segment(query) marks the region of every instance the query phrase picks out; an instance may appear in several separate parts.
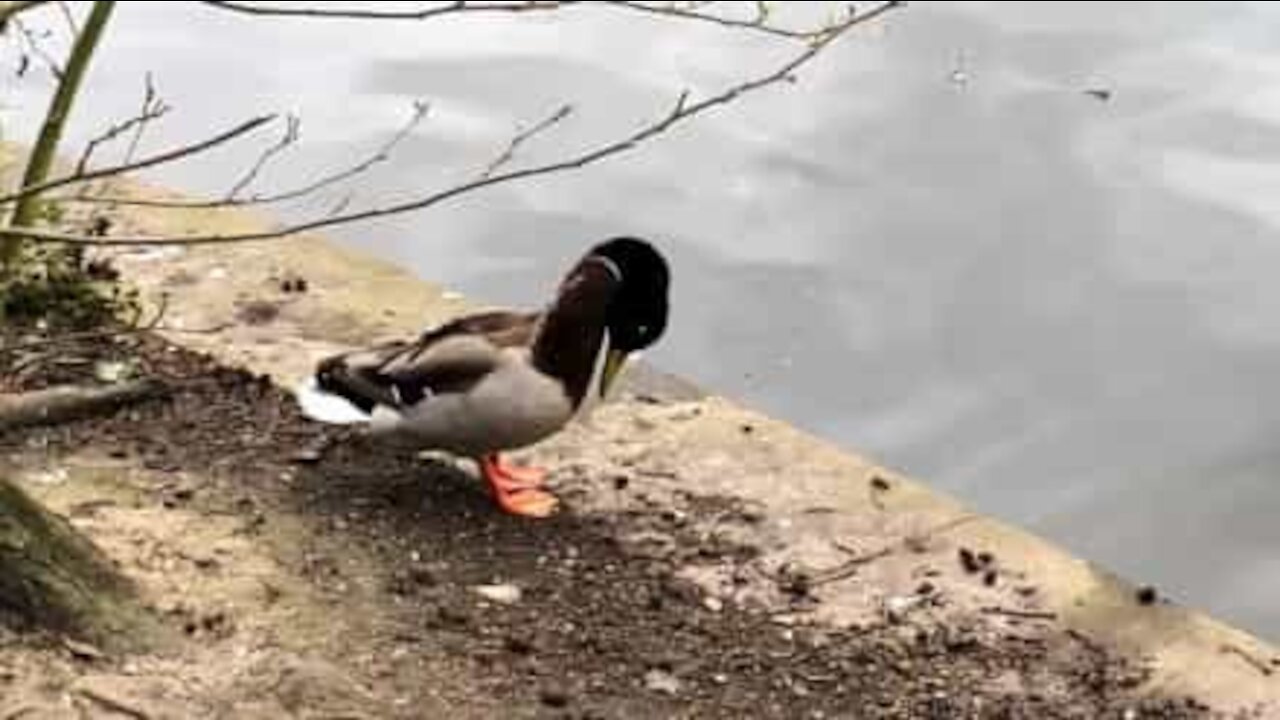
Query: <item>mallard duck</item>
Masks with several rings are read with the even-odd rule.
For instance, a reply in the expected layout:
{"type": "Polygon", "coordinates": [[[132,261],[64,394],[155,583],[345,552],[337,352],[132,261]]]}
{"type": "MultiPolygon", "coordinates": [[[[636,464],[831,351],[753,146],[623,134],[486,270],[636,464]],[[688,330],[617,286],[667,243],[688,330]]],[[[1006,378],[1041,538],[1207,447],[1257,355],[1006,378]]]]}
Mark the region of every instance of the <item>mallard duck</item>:
{"type": "Polygon", "coordinates": [[[559,501],[543,487],[547,473],[540,468],[514,466],[502,461],[502,452],[535,444],[561,430],[590,402],[604,397],[631,354],[654,344],[665,332],[668,315],[669,268],[663,256],[646,240],[621,236],[595,245],[567,272],[550,306],[539,312],[490,311],[467,315],[425,332],[415,340],[391,342],[322,359],[314,376],[311,402],[340,400],[355,412],[348,419],[366,423],[370,436],[418,450],[438,450],[475,460],[501,509],[520,516],[544,517],[554,513],[559,501]]]}

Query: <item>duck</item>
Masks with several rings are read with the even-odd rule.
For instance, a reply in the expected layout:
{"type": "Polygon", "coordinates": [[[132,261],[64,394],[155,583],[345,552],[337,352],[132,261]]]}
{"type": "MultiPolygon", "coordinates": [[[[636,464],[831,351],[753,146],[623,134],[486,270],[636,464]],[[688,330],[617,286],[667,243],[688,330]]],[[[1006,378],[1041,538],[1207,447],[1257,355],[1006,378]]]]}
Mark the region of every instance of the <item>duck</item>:
{"type": "Polygon", "coordinates": [[[627,363],[662,337],[668,325],[670,270],[667,260],[650,240],[622,235],[597,242],[565,273],[549,304],[538,311],[490,310],[469,313],[424,331],[416,338],[386,342],[321,358],[301,397],[305,414],[332,422],[360,422],[373,440],[417,451],[439,451],[475,461],[500,510],[519,516],[542,519],[555,513],[560,502],[546,487],[548,472],[542,468],[510,464],[501,454],[538,443],[563,430],[587,408],[604,399],[627,363]],[[315,409],[326,403],[343,407],[341,413],[315,409]]]}

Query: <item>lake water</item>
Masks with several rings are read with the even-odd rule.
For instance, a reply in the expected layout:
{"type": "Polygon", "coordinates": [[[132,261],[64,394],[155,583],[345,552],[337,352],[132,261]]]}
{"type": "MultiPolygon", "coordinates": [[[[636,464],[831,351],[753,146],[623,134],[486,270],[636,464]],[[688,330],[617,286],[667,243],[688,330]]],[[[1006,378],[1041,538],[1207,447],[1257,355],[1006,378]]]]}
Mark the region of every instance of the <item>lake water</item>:
{"type": "MultiPolygon", "coordinates": [[[[673,326],[652,357],[661,365],[920,477],[986,511],[1023,524],[1130,577],[1272,638],[1280,638],[1280,281],[1280,6],[1268,3],[917,2],[845,38],[804,72],[801,83],[764,90],[630,154],[573,174],[493,189],[411,216],[344,228],[333,234],[487,302],[540,303],[568,260],[598,237],[620,233],[651,235],[670,252],[676,275],[673,326]]],[[[190,3],[123,2],[69,134],[78,143],[137,105],[146,70],[175,109],[146,142],[155,149],[222,129],[257,111],[293,111],[303,118],[301,146],[263,173],[261,188],[282,188],[359,159],[396,132],[416,98],[432,103],[432,116],[384,163],[356,183],[353,205],[391,201],[470,177],[500,150],[515,129],[572,102],[574,116],[521,151],[518,162],[538,161],[626,132],[665,111],[683,87],[704,93],[770,67],[790,50],[769,40],[594,8],[551,14],[376,23],[249,19],[190,3]]],[[[275,138],[265,135],[244,151],[227,151],[150,176],[190,191],[224,192],[253,154],[275,138]]],[[[18,84],[12,45],[5,49],[1,123],[7,136],[23,137],[40,111],[49,76],[38,67],[18,84]]],[[[294,218],[328,210],[342,192],[278,211],[294,218]]],[[[781,12],[820,13],[822,2],[781,12]]]]}

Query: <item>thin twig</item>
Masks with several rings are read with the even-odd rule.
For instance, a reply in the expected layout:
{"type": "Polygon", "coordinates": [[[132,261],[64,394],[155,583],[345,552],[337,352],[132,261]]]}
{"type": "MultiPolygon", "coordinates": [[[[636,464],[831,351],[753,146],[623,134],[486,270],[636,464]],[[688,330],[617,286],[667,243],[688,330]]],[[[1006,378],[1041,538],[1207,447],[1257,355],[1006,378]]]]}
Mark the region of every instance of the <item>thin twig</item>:
{"type": "Polygon", "coordinates": [[[1252,667],[1265,677],[1271,677],[1276,671],[1266,662],[1260,659],[1237,645],[1229,644],[1223,644],[1220,648],[1221,653],[1235,655],[1252,667]]]}
{"type": "Polygon", "coordinates": [[[904,0],[889,0],[862,14],[850,18],[808,45],[806,49],[769,74],[739,83],[724,91],[693,103],[684,102],[685,95],[664,117],[621,139],[563,160],[478,178],[429,195],[392,205],[320,218],[276,229],[233,234],[196,234],[184,236],[134,236],[107,238],[30,228],[0,228],[0,237],[26,238],[35,241],[91,246],[116,245],[150,246],[155,245],[201,245],[237,243],[278,239],[320,229],[422,210],[458,196],[492,186],[580,168],[631,150],[691,118],[715,107],[729,103],[741,96],[775,84],[794,80],[794,73],[814,58],[825,48],[852,28],[878,17],[902,4],[904,0]]]}
{"type": "MultiPolygon", "coordinates": [[[[757,32],[785,39],[809,41],[827,34],[835,26],[840,23],[835,22],[812,29],[794,30],[769,24],[770,12],[766,3],[760,2],[755,3],[755,16],[751,19],[738,19],[699,11],[696,7],[682,7],[674,3],[665,3],[659,4],[621,0],[600,0],[599,4],[641,13],[687,21],[703,22],[717,25],[727,28],[757,32]]],[[[847,18],[854,12],[852,6],[846,6],[847,18]]]]}
{"type": "MultiPolygon", "coordinates": [[[[144,76],[144,95],[140,114],[145,114],[148,108],[154,103],[160,102],[152,74],[149,70],[144,76]]],[[[123,162],[127,163],[133,161],[147,125],[145,123],[137,125],[124,156],[123,162]]]]}
{"type": "Polygon", "coordinates": [[[1059,617],[1057,613],[1046,611],[1035,611],[1015,609],[996,606],[988,606],[981,609],[982,614],[999,616],[1017,619],[1048,621],[1056,621],[1059,617]]]}
{"type": "Polygon", "coordinates": [[[40,59],[54,77],[60,81],[64,77],[65,70],[49,53],[45,51],[41,43],[44,38],[36,38],[34,32],[22,21],[15,17],[11,19],[13,25],[19,32],[23,38],[28,49],[28,53],[40,59]]]}
{"type": "Polygon", "coordinates": [[[295,144],[300,136],[300,118],[291,114],[287,116],[285,129],[279,140],[270,146],[262,153],[254,164],[232,187],[225,196],[225,200],[232,200],[242,191],[254,182],[266,165],[277,155],[295,144]]]}
{"type": "Polygon", "coordinates": [[[133,198],[111,195],[93,195],[75,198],[75,202],[143,207],[182,209],[210,209],[279,203],[301,198],[369,171],[373,167],[390,159],[393,151],[427,116],[431,105],[422,101],[414,101],[411,118],[388,140],[367,157],[350,166],[333,172],[299,187],[275,193],[250,195],[243,197],[196,200],[174,200],[143,198],[133,198]]]}
{"type": "MultiPolygon", "coordinates": [[[[888,545],[873,551],[861,553],[838,540],[832,542],[833,547],[851,558],[831,568],[814,573],[810,583],[811,588],[841,581],[855,575],[860,567],[887,557],[901,548],[909,550],[921,541],[918,535],[909,535],[900,542],[888,545]]],[[[940,523],[920,534],[928,539],[944,532],[945,533],[978,518],[974,515],[966,514],[940,523]]]]}
{"type": "MultiPolygon", "coordinates": [[[[0,196],[0,205],[9,204],[30,196],[41,194],[55,188],[102,178],[119,175],[170,162],[205,151],[241,136],[275,119],[276,115],[267,115],[254,118],[205,140],[176,148],[138,160],[54,179],[31,185],[5,196],[0,196]]],[[[6,237],[14,237],[26,230],[18,228],[6,228],[2,231],[6,237]]]]}
{"type": "Polygon", "coordinates": [[[63,0],[57,0],[55,4],[59,10],[62,17],[67,26],[70,37],[76,37],[79,33],[80,29],[67,3],[63,0]]]}
{"type": "Polygon", "coordinates": [[[568,118],[573,113],[573,106],[566,104],[557,109],[554,113],[527,129],[518,132],[513,136],[504,150],[485,169],[479,178],[487,178],[514,159],[515,153],[522,144],[568,118]]]}
{"type": "MultiPolygon", "coordinates": [[[[141,132],[141,126],[164,116],[171,108],[162,101],[156,102],[144,101],[142,109],[137,115],[109,127],[99,135],[89,141],[75,167],[75,175],[84,175],[90,160],[99,147],[114,140],[124,133],[132,129],[141,132]]],[[[148,85],[148,93],[152,89],[148,85]]]]}
{"type": "Polygon", "coordinates": [[[816,587],[841,581],[855,575],[862,566],[889,556],[896,550],[896,545],[891,545],[872,552],[854,557],[832,568],[814,573],[809,582],[809,587],[816,587]]]}
{"type": "Polygon", "coordinates": [[[160,333],[170,333],[192,335],[208,335],[220,333],[238,326],[236,322],[224,322],[209,326],[200,328],[182,328],[167,326],[157,326],[153,329],[160,333]]]}

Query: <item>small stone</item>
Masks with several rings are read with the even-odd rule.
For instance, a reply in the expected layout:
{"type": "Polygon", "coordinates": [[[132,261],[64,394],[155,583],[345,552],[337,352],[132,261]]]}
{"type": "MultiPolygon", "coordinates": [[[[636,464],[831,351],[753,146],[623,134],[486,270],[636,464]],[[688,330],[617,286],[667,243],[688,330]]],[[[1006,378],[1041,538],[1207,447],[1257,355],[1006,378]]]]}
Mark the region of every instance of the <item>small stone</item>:
{"type": "Polygon", "coordinates": [[[998,581],[998,571],[994,569],[988,569],[983,576],[983,583],[988,587],[994,587],[998,581]]]}
{"type": "Polygon", "coordinates": [[[904,622],[908,612],[916,607],[920,604],[921,596],[895,596],[886,599],[883,606],[886,618],[890,623],[897,624],[904,622]]]}
{"type": "Polygon", "coordinates": [[[521,601],[522,593],[519,587],[511,584],[497,584],[495,585],[484,585],[472,587],[472,591],[478,595],[490,601],[505,605],[513,605],[521,601]]]}
{"type": "Polygon", "coordinates": [[[716,673],[711,676],[712,682],[717,685],[725,685],[728,683],[729,679],[728,675],[721,673],[716,673]]]}
{"type": "Polygon", "coordinates": [[[309,465],[318,463],[322,458],[322,452],[317,448],[304,448],[293,453],[290,457],[290,461],[295,464],[304,465],[309,465]]]}
{"type": "Polygon", "coordinates": [[[527,638],[515,636],[510,636],[505,641],[505,646],[508,651],[514,654],[527,656],[535,654],[536,648],[533,642],[527,638]]]}
{"type": "Polygon", "coordinates": [[[63,638],[63,645],[75,659],[85,661],[95,661],[103,659],[105,655],[100,649],[93,645],[68,638],[63,638]]]}
{"type": "Polygon", "coordinates": [[[1159,599],[1157,590],[1152,586],[1143,586],[1136,591],[1136,599],[1139,604],[1143,606],[1150,606],[1155,604],[1159,599]]]}
{"type": "Polygon", "coordinates": [[[891,486],[888,480],[878,475],[873,475],[869,481],[871,488],[878,492],[885,492],[891,489],[891,486]]]}
{"type": "Polygon", "coordinates": [[[101,382],[110,384],[117,383],[129,378],[133,375],[133,368],[131,364],[125,362],[113,361],[103,361],[95,364],[94,369],[95,378],[101,382]]]}
{"type": "Polygon", "coordinates": [[[688,514],[680,510],[672,508],[662,512],[662,516],[664,520],[678,527],[682,527],[687,524],[689,519],[688,514]]]}
{"type": "Polygon", "coordinates": [[[967,548],[960,548],[958,552],[958,556],[962,569],[967,573],[972,574],[976,573],[982,569],[981,565],[978,561],[976,554],[971,550],[967,548]]]}
{"type": "Polygon", "coordinates": [[[550,708],[561,709],[569,706],[571,699],[567,692],[558,688],[550,688],[548,689],[543,689],[540,694],[540,700],[542,704],[550,708]]]}
{"type": "Polygon", "coordinates": [[[647,672],[644,677],[644,684],[647,690],[673,696],[680,694],[681,689],[681,681],[669,672],[658,669],[654,669],[647,672]]]}
{"type": "Polygon", "coordinates": [[[616,491],[624,491],[630,486],[630,477],[623,475],[614,476],[613,484],[616,491]]]}
{"type": "Polygon", "coordinates": [[[423,566],[414,566],[408,571],[407,578],[414,584],[425,587],[433,586],[439,584],[439,578],[431,568],[423,566]]]}
{"type": "Polygon", "coordinates": [[[724,607],[724,603],[720,598],[713,596],[709,596],[704,599],[703,606],[709,611],[715,613],[719,613],[723,611],[724,607]]]}

